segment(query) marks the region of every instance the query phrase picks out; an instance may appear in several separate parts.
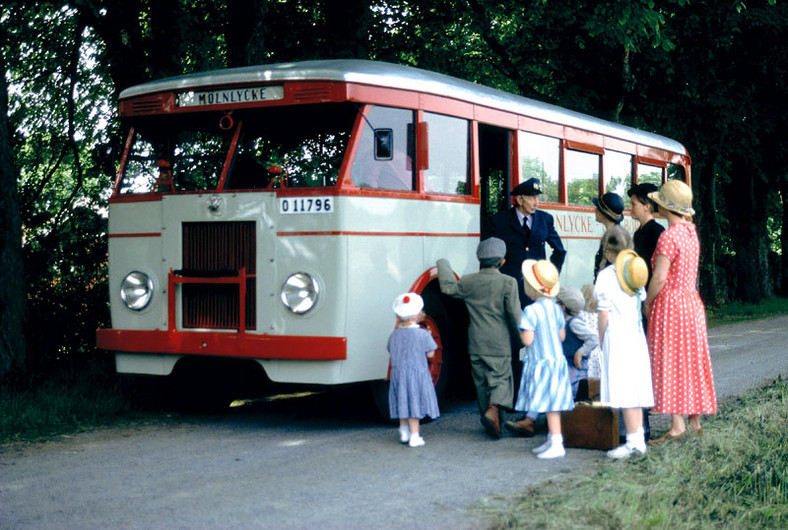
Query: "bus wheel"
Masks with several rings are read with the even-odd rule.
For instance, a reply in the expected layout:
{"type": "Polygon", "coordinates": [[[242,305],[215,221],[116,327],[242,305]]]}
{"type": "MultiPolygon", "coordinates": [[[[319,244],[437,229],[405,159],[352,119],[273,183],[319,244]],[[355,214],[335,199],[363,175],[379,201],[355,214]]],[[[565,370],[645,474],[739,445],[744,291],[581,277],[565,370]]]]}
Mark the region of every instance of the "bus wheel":
{"type": "Polygon", "coordinates": [[[427,330],[431,334],[437,345],[432,358],[428,358],[428,367],[434,387],[438,385],[443,367],[443,348],[440,333],[440,329],[435,319],[429,315],[425,315],[425,317],[421,324],[421,327],[427,330]]]}
{"type": "Polygon", "coordinates": [[[428,284],[421,294],[424,301],[424,319],[421,324],[423,328],[430,332],[437,345],[433,358],[428,360],[429,371],[439,400],[445,398],[448,390],[452,370],[454,351],[458,344],[455,332],[454,323],[440,293],[437,281],[428,284]]]}

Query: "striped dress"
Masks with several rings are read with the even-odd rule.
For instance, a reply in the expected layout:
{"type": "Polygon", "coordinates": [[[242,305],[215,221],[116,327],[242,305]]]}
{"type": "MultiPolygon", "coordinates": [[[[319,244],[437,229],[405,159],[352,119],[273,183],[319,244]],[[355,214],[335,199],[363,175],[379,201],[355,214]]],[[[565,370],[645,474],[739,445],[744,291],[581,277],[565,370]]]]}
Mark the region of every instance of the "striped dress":
{"type": "Polygon", "coordinates": [[[534,342],[526,350],[523,359],[523,368],[520,387],[515,407],[517,411],[548,412],[571,410],[575,407],[570,383],[568,366],[564,356],[559,333],[565,326],[563,311],[552,298],[540,298],[525,308],[519,325],[520,329],[534,331],[534,342]]]}

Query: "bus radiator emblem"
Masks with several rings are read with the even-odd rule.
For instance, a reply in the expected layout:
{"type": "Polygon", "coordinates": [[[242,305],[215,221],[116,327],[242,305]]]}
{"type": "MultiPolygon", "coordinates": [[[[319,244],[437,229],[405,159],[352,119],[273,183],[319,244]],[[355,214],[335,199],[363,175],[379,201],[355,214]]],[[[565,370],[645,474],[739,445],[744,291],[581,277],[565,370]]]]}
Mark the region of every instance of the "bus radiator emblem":
{"type": "Polygon", "coordinates": [[[223,199],[218,195],[211,195],[207,201],[207,206],[210,212],[215,213],[222,207],[223,203],[223,199]]]}

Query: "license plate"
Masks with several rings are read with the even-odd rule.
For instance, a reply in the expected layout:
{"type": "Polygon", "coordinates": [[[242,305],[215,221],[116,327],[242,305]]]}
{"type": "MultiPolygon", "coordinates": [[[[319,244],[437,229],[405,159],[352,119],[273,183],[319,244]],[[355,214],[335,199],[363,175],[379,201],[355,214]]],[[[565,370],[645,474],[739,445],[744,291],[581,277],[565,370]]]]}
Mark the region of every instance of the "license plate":
{"type": "Polygon", "coordinates": [[[333,213],[333,197],[307,197],[289,198],[279,198],[279,210],[280,214],[320,214],[333,213]]]}

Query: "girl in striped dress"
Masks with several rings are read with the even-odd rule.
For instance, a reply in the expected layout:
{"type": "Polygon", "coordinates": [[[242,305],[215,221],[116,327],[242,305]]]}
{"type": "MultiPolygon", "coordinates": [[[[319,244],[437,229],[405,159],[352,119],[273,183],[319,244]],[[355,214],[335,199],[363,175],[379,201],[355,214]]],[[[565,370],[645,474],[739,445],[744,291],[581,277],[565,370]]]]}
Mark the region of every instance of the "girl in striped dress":
{"type": "Polygon", "coordinates": [[[548,437],[546,442],[532,450],[541,460],[565,457],[561,427],[561,411],[572,410],[574,405],[568,367],[561,344],[565,337],[565,321],[563,312],[553,299],[559,291],[558,270],[547,260],[524,260],[522,268],[526,293],[534,302],[524,308],[519,326],[522,341],[526,348],[520,387],[515,408],[519,411],[543,412],[547,415],[548,437]]]}

